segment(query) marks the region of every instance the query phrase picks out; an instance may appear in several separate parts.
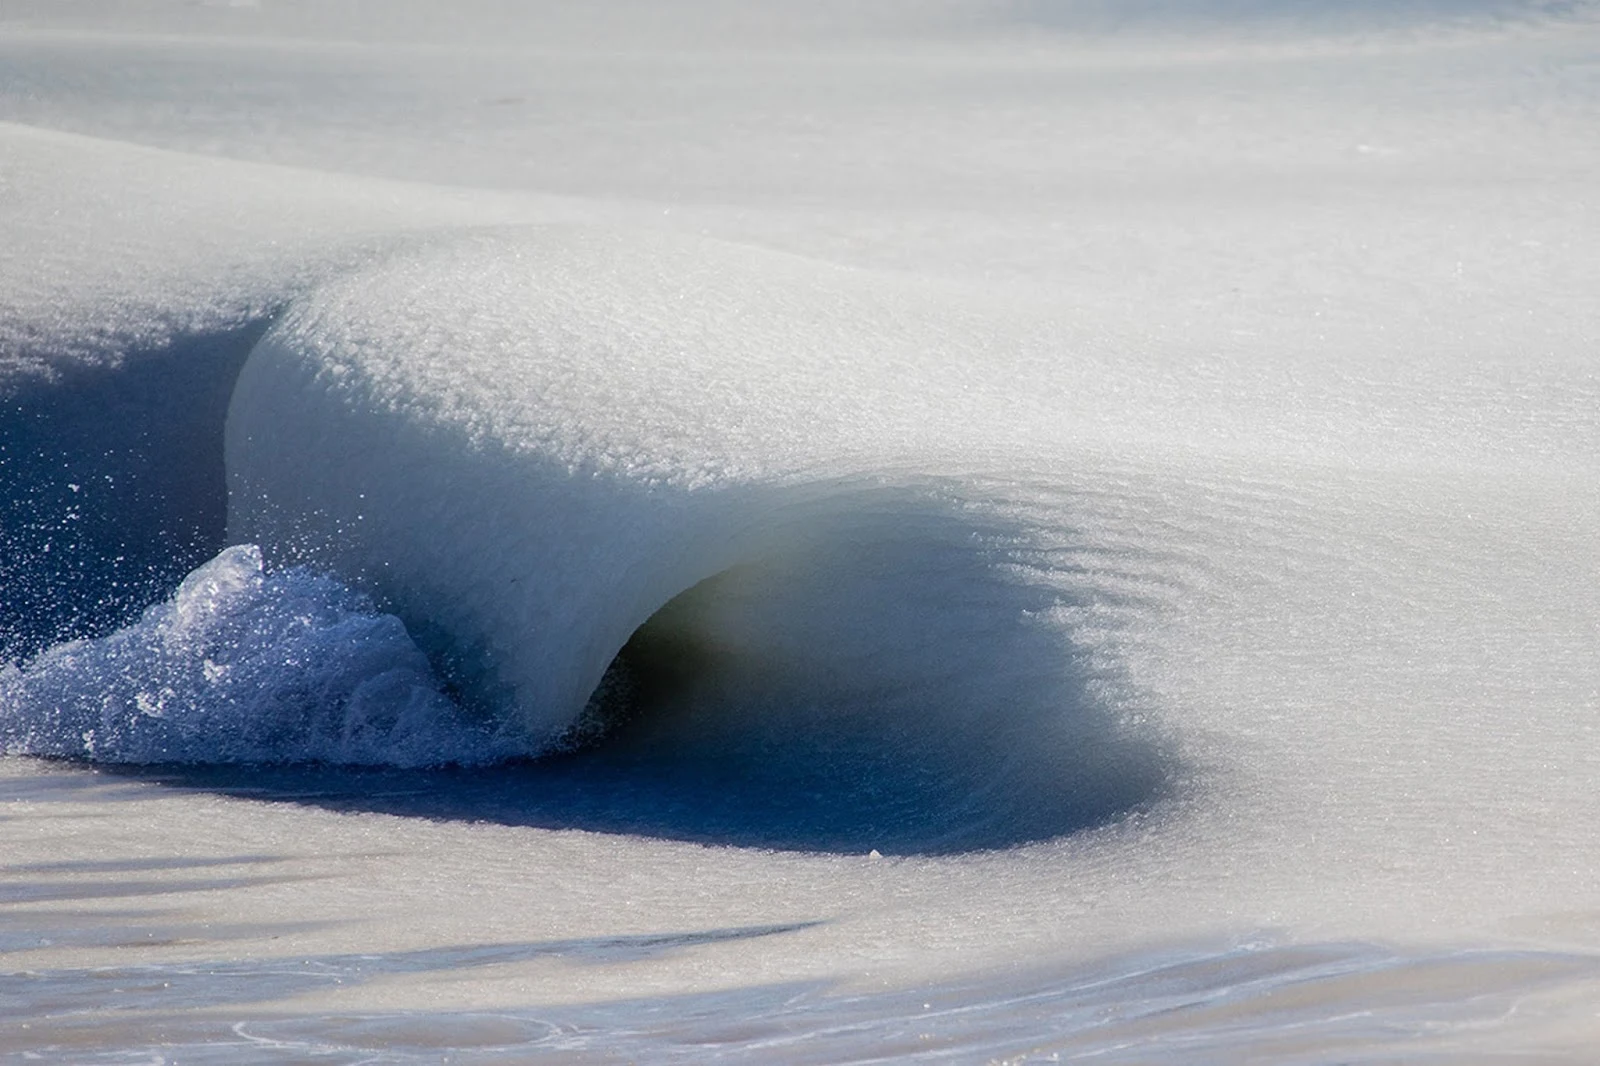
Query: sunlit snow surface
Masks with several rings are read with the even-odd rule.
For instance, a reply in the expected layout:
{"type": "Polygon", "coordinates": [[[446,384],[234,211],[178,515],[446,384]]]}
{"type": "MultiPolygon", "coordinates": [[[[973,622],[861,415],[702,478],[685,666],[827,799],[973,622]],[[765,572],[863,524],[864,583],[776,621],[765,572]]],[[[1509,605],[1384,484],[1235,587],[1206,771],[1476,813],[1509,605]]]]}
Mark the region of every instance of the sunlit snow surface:
{"type": "Polygon", "coordinates": [[[1600,1036],[1600,551],[1600,19],[1590,4],[1257,2],[820,4],[744,3],[15,3],[0,3],[0,923],[0,1051],[60,1061],[636,1061],[1071,1060],[1162,1062],[1587,1059],[1600,1036]]]}

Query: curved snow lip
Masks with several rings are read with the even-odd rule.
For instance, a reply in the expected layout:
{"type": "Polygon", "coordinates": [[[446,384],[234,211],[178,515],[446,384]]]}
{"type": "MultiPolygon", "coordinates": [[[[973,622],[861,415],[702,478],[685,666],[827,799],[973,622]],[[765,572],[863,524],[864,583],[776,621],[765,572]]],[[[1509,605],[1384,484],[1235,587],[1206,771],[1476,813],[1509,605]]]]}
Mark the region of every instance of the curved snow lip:
{"type": "Polygon", "coordinates": [[[674,596],[634,631],[557,753],[520,761],[511,721],[476,721],[439,695],[429,668],[397,620],[329,576],[298,565],[263,574],[259,549],[235,545],[189,575],[173,598],[107,638],[57,645],[20,669],[0,668],[0,747],[18,753],[85,759],[120,770],[249,796],[391,813],[645,835],[705,843],[825,852],[938,855],[1011,847],[1081,833],[1148,811],[1175,793],[1182,766],[1154,732],[1127,720],[1139,694],[1045,619],[1062,606],[1061,592],[1026,576],[1019,528],[926,487],[833,484],[795,492],[743,546],[739,561],[674,596]]]}
{"type": "Polygon", "coordinates": [[[906,387],[907,356],[938,333],[908,328],[899,292],[871,290],[827,267],[716,242],[543,227],[410,251],[322,289],[287,312],[246,361],[226,423],[230,541],[261,543],[270,564],[300,563],[332,571],[399,616],[459,700],[521,732],[529,756],[544,756],[534,809],[557,822],[753,845],[851,851],[934,851],[1009,846],[1097,827],[1157,801],[1175,777],[1165,746],[1139,721],[1140,699],[1109,664],[1077,647],[1058,618],[1071,591],[1017,563],[1030,530],[933,459],[903,460],[906,433],[959,413],[960,383],[906,387]]]}
{"type": "MultiPolygon", "coordinates": [[[[625,608],[645,598],[604,580],[571,607],[559,641],[526,640],[530,656],[604,646],[611,662],[581,712],[557,734],[523,739],[530,758],[494,767],[429,772],[367,771],[340,782],[315,769],[170,769],[192,783],[338,807],[653,836],[704,843],[839,853],[948,854],[1013,847],[1083,833],[1150,810],[1177,794],[1186,771],[1169,739],[1138,719],[1143,695],[1103,658],[1077,647],[1055,618],[1071,598],[1018,563],[1028,532],[932,485],[835,483],[737,494],[745,527],[721,545],[721,566],[671,551],[631,562],[626,577],[647,588],[689,586],[653,610],[625,608]]],[[[506,691],[472,686],[472,658],[437,624],[419,626],[441,672],[451,672],[480,715],[500,716],[500,737],[520,716],[506,691]]],[[[1085,591],[1071,608],[1127,608],[1085,591]]]]}
{"type": "Polygon", "coordinates": [[[1114,667],[1073,646],[1069,634],[1044,620],[1061,607],[1061,593],[1006,568],[1018,532],[918,491],[878,487],[815,504],[746,561],[718,572],[670,600],[637,629],[616,658],[620,712],[591,747],[545,761],[541,773],[564,786],[559,808],[582,824],[700,840],[842,852],[941,853],[1007,847],[1065,836],[1112,823],[1174,794],[1182,767],[1160,735],[1133,720],[1142,698],[1114,667]]]}
{"type": "Polygon", "coordinates": [[[925,423],[923,406],[905,401],[904,365],[928,336],[883,324],[888,306],[846,272],[719,242],[566,227],[533,227],[450,239],[384,259],[295,303],[249,356],[234,392],[226,428],[230,543],[260,543],[270,562],[313,562],[361,584],[401,617],[468,701],[516,711],[534,747],[550,747],[572,726],[613,656],[637,625],[681,590],[734,564],[798,496],[787,487],[865,472],[882,464],[886,417],[901,435],[925,423]]]}

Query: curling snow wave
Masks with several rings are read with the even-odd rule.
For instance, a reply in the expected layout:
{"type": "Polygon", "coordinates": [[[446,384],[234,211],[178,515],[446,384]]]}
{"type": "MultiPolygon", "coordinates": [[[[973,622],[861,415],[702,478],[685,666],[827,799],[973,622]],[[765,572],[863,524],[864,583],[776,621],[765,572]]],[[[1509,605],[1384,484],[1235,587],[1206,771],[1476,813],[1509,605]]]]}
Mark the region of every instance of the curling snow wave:
{"type": "MultiPolygon", "coordinates": [[[[902,309],[845,271],[715,242],[580,229],[538,228],[427,246],[326,287],[291,310],[250,355],[234,395],[227,426],[230,540],[261,542],[274,558],[322,564],[352,577],[401,613],[471,698],[516,712],[536,744],[550,743],[572,726],[628,636],[673,597],[708,579],[800,551],[828,528],[895,495],[914,496],[940,468],[927,453],[959,437],[949,394],[966,384],[918,375],[914,359],[934,338],[891,320],[902,309]]],[[[880,531],[914,545],[919,533],[916,515],[895,513],[880,531]]],[[[749,620],[706,639],[721,646],[748,640],[749,620]]],[[[902,566],[935,565],[908,548],[902,566]]],[[[982,551],[981,521],[964,530],[982,551]]],[[[797,619],[788,628],[829,628],[797,619]]]]}
{"type": "MultiPolygon", "coordinates": [[[[1560,473],[1524,462],[1517,479],[1482,479],[1507,441],[1594,428],[1529,408],[1538,391],[1514,385],[1558,367],[1474,366],[1470,388],[1366,363],[1274,369],[1240,362],[1220,392],[1203,364],[1179,369],[1136,347],[1111,351],[1038,302],[677,233],[593,225],[513,224],[394,236],[282,293],[281,309],[225,335],[258,336],[230,392],[223,434],[229,550],[194,573],[173,599],[111,636],[56,647],[7,672],[1,690],[7,751],[139,762],[298,761],[403,765],[473,764],[602,748],[626,780],[719,781],[748,808],[773,800],[775,824],[813,829],[754,841],[827,847],[867,839],[921,851],[1011,845],[1104,825],[1165,800],[1248,780],[1250,803],[1281,795],[1381,796],[1366,750],[1370,739],[1465,757],[1457,732],[1490,727],[1501,704],[1461,703],[1462,685],[1482,687],[1472,619],[1534,633],[1507,588],[1540,587],[1539,622],[1556,639],[1521,649],[1526,662],[1559,655],[1587,614],[1580,552],[1559,550],[1585,522],[1560,473]],[[1421,681],[1404,647],[1425,647],[1437,714],[1389,715],[1421,681]],[[1291,714],[1330,700],[1367,718],[1352,731],[1338,714],[1291,714]],[[1520,560],[1507,546],[1534,540],[1552,550],[1520,560]],[[1355,387],[1362,417],[1341,418],[1355,387]]],[[[1436,782],[1513,781],[1563,730],[1556,703],[1492,765],[1436,782]]]]}
{"type": "Polygon", "coordinates": [[[613,757],[712,776],[733,769],[741,795],[758,779],[781,807],[819,791],[837,798],[835,817],[811,811],[824,845],[870,817],[875,841],[937,848],[1046,838],[1107,822],[1172,791],[1180,762],[1124,665],[1118,639],[1161,614],[1186,572],[1139,524],[1149,516],[1125,469],[1057,424],[1059,376],[1038,376],[1033,407],[1019,402],[1007,379],[1027,371],[1028,347],[995,349],[996,319],[947,312],[937,287],[715,240],[591,226],[542,225],[454,231],[398,241],[290,299],[243,362],[226,415],[227,550],[191,573],[172,598],[110,635],[60,644],[5,673],[0,695],[6,751],[136,763],[303,762],[407,766],[468,765],[607,746],[613,757]],[[929,376],[929,352],[960,356],[929,376]]]}
{"type": "Polygon", "coordinates": [[[636,746],[760,762],[760,752],[787,750],[855,781],[921,774],[950,786],[983,817],[1029,822],[1031,838],[1093,825],[1155,797],[1169,778],[1168,756],[1117,664],[1111,640],[1075,641],[1067,615],[1111,629],[1161,598],[1136,580],[1137,553],[1118,548],[1087,569],[1088,541],[1064,535],[1047,491],[1000,462],[1004,435],[974,439],[962,416],[1000,427],[998,400],[961,372],[930,380],[915,369],[930,348],[981,344],[981,330],[934,316],[931,296],[905,284],[719,241],[593,228],[531,226],[424,241],[322,287],[290,307],[249,356],[233,395],[226,429],[230,540],[263,544],[270,561],[335,571],[403,619],[468,713],[501,723],[531,755],[570,749],[614,733],[636,746]]]}

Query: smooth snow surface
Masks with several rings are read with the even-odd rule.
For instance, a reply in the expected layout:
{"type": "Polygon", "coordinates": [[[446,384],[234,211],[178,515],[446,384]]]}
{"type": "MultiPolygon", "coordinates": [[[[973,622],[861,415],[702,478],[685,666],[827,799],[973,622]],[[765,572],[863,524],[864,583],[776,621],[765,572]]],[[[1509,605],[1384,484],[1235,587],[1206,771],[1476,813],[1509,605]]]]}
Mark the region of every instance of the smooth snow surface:
{"type": "Polygon", "coordinates": [[[0,4],[0,867],[1,1049],[53,1059],[493,1061],[560,1052],[579,1060],[848,1061],[877,1058],[1312,1062],[1529,1053],[1578,1062],[1594,1043],[1600,870],[1600,13],[1591,5],[1499,2],[787,3],[19,2],[0,4]]]}

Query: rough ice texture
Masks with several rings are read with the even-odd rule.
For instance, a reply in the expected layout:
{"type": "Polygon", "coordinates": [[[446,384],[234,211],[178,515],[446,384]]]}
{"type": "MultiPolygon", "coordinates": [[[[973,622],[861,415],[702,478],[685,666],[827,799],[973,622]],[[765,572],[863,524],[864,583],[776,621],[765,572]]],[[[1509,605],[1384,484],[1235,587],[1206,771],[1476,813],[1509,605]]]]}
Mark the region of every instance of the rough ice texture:
{"type": "Polygon", "coordinates": [[[396,617],[374,611],[368,602],[330,577],[295,568],[264,575],[259,548],[245,544],[228,549],[187,576],[171,600],[150,607],[138,621],[106,637],[58,644],[21,667],[0,667],[0,749],[7,753],[88,758],[110,763],[295,762],[412,766],[492,761],[504,752],[490,730],[469,726],[439,689],[426,662],[396,617]]]}

